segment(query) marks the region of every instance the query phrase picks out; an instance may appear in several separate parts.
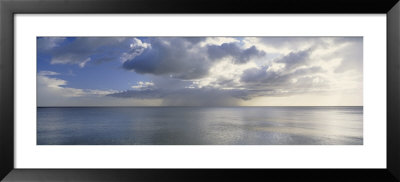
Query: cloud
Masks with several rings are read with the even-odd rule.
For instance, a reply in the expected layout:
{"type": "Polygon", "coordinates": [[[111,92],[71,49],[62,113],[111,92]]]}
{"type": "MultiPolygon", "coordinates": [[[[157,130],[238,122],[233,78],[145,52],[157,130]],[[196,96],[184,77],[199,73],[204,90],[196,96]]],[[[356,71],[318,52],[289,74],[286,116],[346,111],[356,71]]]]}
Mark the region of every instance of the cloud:
{"type": "MultiPolygon", "coordinates": [[[[67,85],[67,81],[62,79],[55,78],[49,77],[58,74],[43,74],[43,72],[40,72],[37,76],[37,83],[38,93],[44,94],[42,93],[47,93],[51,95],[58,95],[61,97],[72,97],[93,96],[102,96],[110,94],[116,92],[115,90],[107,90],[85,89],[81,89],[66,87],[67,85]]],[[[46,95],[45,94],[42,96],[46,97],[46,95]]],[[[50,73],[54,73],[56,72],[52,72],[50,73]]]]}
{"type": "Polygon", "coordinates": [[[229,91],[225,91],[210,89],[193,89],[195,90],[187,89],[183,89],[179,91],[164,97],[163,101],[163,105],[170,106],[233,106],[238,104],[239,99],[233,96],[233,94],[229,91]]]}
{"type": "Polygon", "coordinates": [[[211,59],[215,60],[216,59],[220,59],[226,57],[230,57],[234,63],[241,64],[239,63],[244,63],[248,62],[251,58],[264,56],[265,52],[259,50],[254,46],[249,47],[251,48],[244,49],[240,47],[237,43],[224,43],[221,45],[211,45],[207,47],[208,55],[211,59]]]}
{"type": "Polygon", "coordinates": [[[65,42],[66,38],[58,38],[64,40],[63,46],[53,46],[52,41],[48,41],[46,37],[38,39],[38,44],[43,45],[40,47],[46,47],[46,49],[37,49],[40,51],[51,56],[50,64],[76,64],[83,68],[90,61],[98,63],[101,62],[121,59],[121,56],[125,51],[128,55],[131,51],[131,50],[137,48],[129,46],[133,43],[138,44],[137,39],[133,38],[118,38],[120,37],[113,38],[109,38],[101,37],[103,38],[91,37],[79,37],[65,42]]]}
{"type": "Polygon", "coordinates": [[[115,93],[108,94],[107,96],[109,96],[121,98],[131,98],[146,99],[163,98],[166,94],[166,93],[160,90],[158,90],[144,89],[138,90],[134,89],[136,90],[131,90],[123,91],[115,93]]]}
{"type": "Polygon", "coordinates": [[[154,83],[152,82],[144,82],[140,81],[137,83],[138,84],[131,87],[131,88],[136,89],[140,89],[138,90],[145,89],[152,89],[153,86],[154,88],[154,83]]]}
{"type": "Polygon", "coordinates": [[[347,40],[349,42],[344,42],[344,46],[340,49],[334,52],[333,55],[335,55],[342,58],[341,64],[334,71],[339,73],[351,70],[354,70],[354,68],[362,68],[363,66],[363,39],[361,38],[348,38],[340,41],[345,41],[347,40]]]}
{"type": "Polygon", "coordinates": [[[161,89],[156,89],[152,90],[148,89],[140,90],[131,90],[110,94],[107,96],[118,98],[126,98],[147,99],[162,98],[162,105],[169,106],[228,106],[237,105],[240,95],[239,91],[228,90],[224,91],[219,90],[215,89],[195,89],[185,88],[177,90],[161,89]]]}
{"type": "Polygon", "coordinates": [[[47,49],[39,49],[37,51],[47,53],[51,57],[50,64],[75,64],[82,68],[86,66],[91,62],[96,63],[115,60],[123,62],[123,68],[143,74],[165,75],[181,79],[193,79],[200,78],[207,75],[214,62],[227,57],[232,61],[239,64],[246,63],[252,58],[264,56],[266,54],[254,46],[247,48],[242,48],[236,39],[232,38],[220,37],[209,38],[203,37],[192,37],[158,38],[154,37],[138,39],[139,38],[101,37],[95,37],[61,38],[49,38],[45,37],[38,39],[38,43],[47,49]],[[62,46],[58,46],[59,42],[63,42],[62,46]]]}
{"type": "Polygon", "coordinates": [[[123,62],[134,59],[137,56],[141,54],[142,54],[143,51],[148,48],[151,48],[151,45],[147,43],[142,42],[140,39],[135,38],[131,39],[133,40],[131,44],[129,46],[130,49],[127,50],[127,52],[122,53],[121,60],[123,62]]]}
{"type": "Polygon", "coordinates": [[[255,45],[258,48],[271,54],[287,54],[290,52],[295,52],[312,48],[316,46],[322,47],[327,46],[331,40],[336,38],[332,37],[301,37],[245,37],[243,40],[245,47],[250,47],[255,45]]]}
{"type": "Polygon", "coordinates": [[[68,88],[62,87],[66,85],[67,85],[67,81],[61,79],[53,78],[43,75],[38,75],[37,78],[38,98],[38,100],[46,100],[47,95],[48,96],[55,95],[59,95],[63,97],[74,97],[83,96],[85,92],[81,89],[68,88]],[[43,97],[45,98],[40,98],[43,97]]]}
{"type": "Polygon", "coordinates": [[[133,70],[138,73],[144,74],[165,75],[181,79],[192,79],[199,78],[207,74],[211,63],[207,58],[205,52],[194,45],[193,41],[188,41],[189,38],[150,38],[146,41],[151,45],[151,48],[147,48],[141,54],[136,56],[132,59],[124,62],[122,67],[128,70],[133,70]]]}
{"type": "Polygon", "coordinates": [[[195,45],[206,40],[208,38],[204,37],[184,37],[185,40],[190,42],[190,43],[195,45]]]}
{"type": "Polygon", "coordinates": [[[50,71],[41,71],[37,74],[40,76],[50,76],[55,75],[59,75],[61,74],[56,72],[50,71]]]}
{"type": "Polygon", "coordinates": [[[88,62],[92,59],[90,58],[88,58],[83,61],[79,63],[79,67],[83,68],[86,64],[88,62]]]}
{"type": "Polygon", "coordinates": [[[59,46],[66,38],[64,37],[39,37],[37,40],[37,47],[38,51],[46,51],[54,48],[59,46]]]}
{"type": "MultiPolygon", "coordinates": [[[[348,54],[362,54],[362,46],[358,44],[357,38],[352,38],[349,42],[345,39],[337,40],[333,38],[287,38],[289,39],[261,39],[263,43],[268,42],[277,46],[286,46],[293,40],[298,49],[278,54],[274,58],[267,61],[255,61],[259,59],[266,59],[264,51],[258,49],[260,45],[244,48],[237,42],[224,43],[203,46],[206,50],[194,46],[186,47],[184,41],[167,39],[162,41],[158,40],[150,42],[153,50],[145,50],[142,59],[134,60],[140,56],[132,60],[148,64],[152,66],[163,65],[156,61],[165,61],[177,67],[187,64],[195,67],[188,58],[187,51],[193,55],[206,54],[207,58],[203,59],[205,67],[208,71],[200,77],[189,77],[192,79],[184,79],[173,74],[184,72],[189,69],[170,70],[163,74],[171,74],[170,79],[165,78],[160,82],[154,82],[153,89],[147,89],[140,91],[128,91],[110,95],[116,97],[151,98],[152,96],[164,99],[164,104],[177,105],[208,105],[218,105],[213,100],[223,103],[237,104],[241,100],[249,100],[260,97],[279,97],[310,93],[318,94],[351,87],[337,84],[338,74],[334,71],[342,65],[340,60],[345,59],[348,54]],[[351,49],[352,53],[347,53],[343,50],[353,45],[359,49],[351,49]],[[146,55],[146,51],[154,51],[157,58],[146,55]],[[167,83],[162,87],[157,85],[163,82],[167,83]],[[172,88],[168,83],[174,83],[172,88]],[[218,97],[224,98],[221,100],[215,99],[218,97]],[[166,54],[172,52],[171,56],[166,54]],[[177,48],[175,52],[172,48],[177,48]]],[[[161,72],[149,69],[146,73],[162,77],[161,72]]],[[[346,65],[349,70],[359,70],[363,68],[358,65],[346,65]]],[[[348,80],[355,79],[348,76],[348,80]]],[[[360,89],[359,86],[353,89],[360,89]]]]}
{"type": "Polygon", "coordinates": [[[128,70],[133,70],[137,73],[159,75],[165,75],[176,78],[183,79],[196,79],[201,78],[207,75],[211,67],[218,61],[223,58],[229,57],[232,62],[240,64],[248,62],[251,58],[265,56],[264,52],[259,50],[254,46],[247,49],[241,48],[238,43],[224,43],[220,45],[211,45],[203,46],[198,43],[206,40],[203,38],[191,37],[181,38],[177,38],[150,38],[146,40],[150,46],[145,49],[141,54],[135,56],[131,59],[124,62],[123,67],[128,70]]]}
{"type": "Polygon", "coordinates": [[[243,83],[244,87],[254,89],[262,92],[266,89],[270,91],[274,89],[279,90],[285,90],[288,94],[292,94],[299,93],[299,91],[304,92],[315,90],[329,89],[328,85],[329,80],[327,80],[319,75],[323,70],[319,67],[312,67],[308,68],[300,69],[290,73],[278,72],[272,71],[268,71],[268,68],[263,68],[259,69],[257,68],[246,70],[243,75],[241,79],[243,83]]]}
{"type": "Polygon", "coordinates": [[[55,72],[49,71],[40,71],[37,76],[37,101],[38,101],[37,105],[40,106],[64,105],[69,103],[75,99],[75,98],[79,101],[80,98],[89,98],[98,99],[103,96],[117,92],[116,90],[108,90],[86,89],[82,89],[67,87],[68,82],[62,79],[51,77],[60,74],[55,72]]]}
{"type": "Polygon", "coordinates": [[[264,97],[288,97],[309,94],[321,95],[328,93],[359,93],[358,96],[362,97],[362,37],[246,37],[242,38],[222,37],[148,37],[144,38],[95,38],[88,40],[78,38],[70,42],[65,41],[52,47],[52,64],[76,64],[81,67],[97,62],[116,60],[120,61],[125,71],[133,71],[143,77],[143,81],[136,81],[135,85],[130,84],[130,90],[108,92],[102,90],[69,88],[65,80],[54,78],[58,73],[47,71],[38,72],[38,79],[48,88],[45,92],[53,91],[64,97],[85,98],[97,96],[102,99],[133,100],[137,103],[157,100],[161,105],[182,106],[219,106],[234,105],[264,97]]]}
{"type": "Polygon", "coordinates": [[[240,40],[234,37],[206,37],[204,41],[200,42],[200,46],[203,47],[211,45],[219,45],[219,46],[225,43],[239,43],[240,41],[240,40]]]}
{"type": "Polygon", "coordinates": [[[210,69],[208,75],[200,79],[194,80],[190,86],[196,88],[201,88],[206,87],[218,89],[234,89],[243,88],[241,83],[240,78],[244,71],[251,68],[255,68],[258,66],[254,62],[250,62],[242,64],[236,64],[229,60],[223,60],[214,64],[210,69]]]}
{"type": "Polygon", "coordinates": [[[68,87],[68,83],[66,80],[50,77],[54,75],[38,74],[37,77],[37,107],[56,106],[136,106],[154,106],[162,104],[162,100],[154,98],[150,98],[145,100],[141,99],[129,98],[123,98],[109,97],[105,96],[113,93],[117,93],[118,91],[110,89],[111,90],[85,89],[81,89],[68,87]]]}
{"type": "Polygon", "coordinates": [[[284,63],[287,70],[290,70],[297,67],[306,65],[306,64],[309,59],[309,55],[310,49],[296,52],[291,52],[275,61],[277,63],[284,63]]]}
{"type": "Polygon", "coordinates": [[[309,57],[310,50],[306,50],[304,51],[292,52],[277,59],[268,65],[265,65],[245,70],[241,76],[241,81],[245,88],[251,88],[255,90],[251,95],[256,96],[261,96],[288,95],[325,90],[329,90],[329,80],[322,76],[325,70],[318,65],[311,66],[307,62],[312,61],[309,57]],[[281,69],[274,69],[273,65],[278,63],[286,65],[281,69]]]}

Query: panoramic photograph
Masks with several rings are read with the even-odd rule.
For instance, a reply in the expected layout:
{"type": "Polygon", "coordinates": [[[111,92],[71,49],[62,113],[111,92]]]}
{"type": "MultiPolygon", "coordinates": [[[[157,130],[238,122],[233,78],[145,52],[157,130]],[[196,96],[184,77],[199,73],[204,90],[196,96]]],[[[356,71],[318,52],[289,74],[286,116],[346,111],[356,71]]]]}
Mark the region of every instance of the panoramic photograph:
{"type": "Polygon", "coordinates": [[[277,37],[211,37],[37,37],[37,99],[37,145],[363,145],[363,37],[293,37],[289,36],[277,37]]]}

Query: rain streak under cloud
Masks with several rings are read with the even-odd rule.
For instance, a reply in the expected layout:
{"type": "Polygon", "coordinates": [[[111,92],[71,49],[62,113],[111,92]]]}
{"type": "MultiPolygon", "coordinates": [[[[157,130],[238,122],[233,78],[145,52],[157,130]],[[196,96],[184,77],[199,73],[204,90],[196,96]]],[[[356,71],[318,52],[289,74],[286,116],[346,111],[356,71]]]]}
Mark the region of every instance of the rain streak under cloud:
{"type": "Polygon", "coordinates": [[[292,105],[305,106],[309,105],[324,106],[362,105],[363,59],[363,37],[97,37],[37,37],[37,59],[38,63],[37,84],[38,106],[229,106],[285,106],[292,105]]]}

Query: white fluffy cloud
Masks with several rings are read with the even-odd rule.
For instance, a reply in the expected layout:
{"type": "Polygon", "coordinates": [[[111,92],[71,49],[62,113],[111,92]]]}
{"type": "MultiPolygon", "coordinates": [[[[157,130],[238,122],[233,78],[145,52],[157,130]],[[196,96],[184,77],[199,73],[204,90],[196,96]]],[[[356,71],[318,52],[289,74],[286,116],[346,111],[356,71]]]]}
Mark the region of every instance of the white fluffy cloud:
{"type": "Polygon", "coordinates": [[[67,87],[67,82],[68,81],[60,79],[51,77],[49,76],[60,75],[60,74],[55,72],[49,71],[42,71],[38,73],[37,78],[38,91],[42,96],[46,96],[46,94],[55,95],[57,95],[61,97],[72,97],[93,96],[103,96],[114,93],[117,91],[115,90],[104,90],[84,89],[80,89],[67,87]],[[45,94],[42,95],[42,93],[47,93],[45,94]]]}
{"type": "Polygon", "coordinates": [[[154,83],[152,82],[147,82],[139,81],[137,84],[132,86],[133,89],[140,89],[138,90],[143,89],[152,89],[150,88],[154,87],[154,83]]]}
{"type": "Polygon", "coordinates": [[[74,88],[68,87],[67,81],[62,79],[54,78],[55,75],[60,75],[59,73],[51,71],[40,71],[37,76],[37,96],[38,106],[64,105],[68,106],[71,102],[76,103],[83,98],[87,100],[90,98],[94,100],[98,99],[110,94],[117,92],[116,90],[107,90],[85,89],[74,88]]]}

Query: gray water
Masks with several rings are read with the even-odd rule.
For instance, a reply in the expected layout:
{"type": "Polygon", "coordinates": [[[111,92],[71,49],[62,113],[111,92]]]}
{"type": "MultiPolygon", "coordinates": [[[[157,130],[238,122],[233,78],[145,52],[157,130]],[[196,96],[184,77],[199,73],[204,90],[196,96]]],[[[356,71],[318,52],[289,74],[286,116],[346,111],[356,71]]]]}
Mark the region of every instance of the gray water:
{"type": "Polygon", "coordinates": [[[363,145],[363,107],[80,107],[78,108],[37,108],[37,145],[43,145],[363,145]]]}

